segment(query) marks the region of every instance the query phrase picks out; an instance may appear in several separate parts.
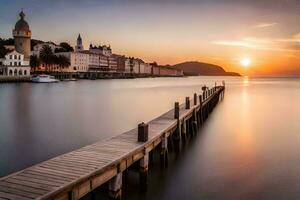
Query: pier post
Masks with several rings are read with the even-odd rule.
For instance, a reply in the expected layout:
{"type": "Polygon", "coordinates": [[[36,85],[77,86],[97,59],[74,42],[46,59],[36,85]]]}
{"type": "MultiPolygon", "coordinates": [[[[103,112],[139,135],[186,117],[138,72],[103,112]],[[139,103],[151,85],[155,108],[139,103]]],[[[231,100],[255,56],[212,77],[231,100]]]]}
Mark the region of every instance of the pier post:
{"type": "Polygon", "coordinates": [[[164,168],[168,166],[168,139],[165,135],[162,137],[161,146],[161,150],[160,157],[161,163],[161,167],[164,168]]]}
{"type": "Polygon", "coordinates": [[[216,81],[215,83],[214,92],[216,92],[217,85],[216,81]]]}
{"type": "Polygon", "coordinates": [[[149,153],[146,153],[142,159],[141,157],[139,164],[140,164],[139,177],[140,186],[140,190],[143,192],[147,191],[148,180],[147,182],[148,174],[149,158],[149,153]]]}
{"type": "Polygon", "coordinates": [[[121,200],[122,188],[122,172],[119,173],[109,181],[108,186],[109,192],[108,194],[110,199],[115,200],[121,200]]]}
{"type": "Polygon", "coordinates": [[[198,94],[194,93],[194,105],[197,105],[197,95],[198,94]]]}
{"type": "Polygon", "coordinates": [[[181,140],[181,123],[179,119],[180,113],[180,109],[179,102],[175,102],[174,111],[174,119],[177,119],[177,130],[176,128],[175,133],[170,136],[172,139],[173,140],[174,138],[174,142],[175,152],[178,153],[180,152],[181,140]]]}
{"type": "Polygon", "coordinates": [[[183,123],[181,127],[183,128],[181,129],[182,135],[182,143],[184,146],[187,140],[188,126],[188,120],[183,120],[183,123]]]}
{"type": "Polygon", "coordinates": [[[186,97],[185,103],[185,107],[186,109],[190,109],[190,98],[188,97],[186,97]]]}
{"type": "Polygon", "coordinates": [[[149,127],[148,124],[146,124],[143,122],[139,124],[138,127],[138,142],[144,142],[148,141],[148,131],[149,127]]]}
{"type": "Polygon", "coordinates": [[[179,119],[179,102],[175,102],[174,111],[174,119],[179,119]]]}
{"type": "Polygon", "coordinates": [[[199,126],[201,124],[202,126],[203,122],[203,99],[201,94],[199,97],[200,107],[199,111],[200,121],[199,126]]]}

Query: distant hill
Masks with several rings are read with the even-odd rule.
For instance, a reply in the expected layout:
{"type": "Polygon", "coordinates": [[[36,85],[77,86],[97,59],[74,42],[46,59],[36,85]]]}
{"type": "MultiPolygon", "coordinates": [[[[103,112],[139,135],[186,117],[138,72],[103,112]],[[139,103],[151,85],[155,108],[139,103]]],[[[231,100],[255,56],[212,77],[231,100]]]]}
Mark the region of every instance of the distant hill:
{"type": "Polygon", "coordinates": [[[184,74],[190,76],[204,75],[205,76],[239,76],[241,75],[235,72],[227,72],[220,66],[212,64],[200,62],[193,61],[191,62],[186,62],[174,65],[173,66],[174,68],[183,70],[184,74]]]}

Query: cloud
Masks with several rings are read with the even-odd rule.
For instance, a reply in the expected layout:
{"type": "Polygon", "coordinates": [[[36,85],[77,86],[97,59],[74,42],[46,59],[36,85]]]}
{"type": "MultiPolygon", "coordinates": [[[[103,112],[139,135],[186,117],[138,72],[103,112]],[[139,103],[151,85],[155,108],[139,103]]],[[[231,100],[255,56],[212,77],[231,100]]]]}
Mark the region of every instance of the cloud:
{"type": "Polygon", "coordinates": [[[300,34],[296,34],[288,38],[273,39],[269,38],[262,38],[248,37],[237,40],[227,40],[213,41],[212,43],[216,45],[229,46],[236,47],[240,47],[253,49],[262,50],[274,51],[299,52],[300,50],[300,34]]]}
{"type": "Polygon", "coordinates": [[[254,26],[254,28],[264,28],[273,27],[277,25],[279,23],[273,22],[275,23],[261,23],[254,26]]]}
{"type": "Polygon", "coordinates": [[[261,39],[253,37],[248,37],[238,40],[228,40],[214,41],[213,44],[227,46],[245,47],[246,48],[263,49],[267,47],[267,45],[270,45],[271,41],[266,39],[261,39]]]}

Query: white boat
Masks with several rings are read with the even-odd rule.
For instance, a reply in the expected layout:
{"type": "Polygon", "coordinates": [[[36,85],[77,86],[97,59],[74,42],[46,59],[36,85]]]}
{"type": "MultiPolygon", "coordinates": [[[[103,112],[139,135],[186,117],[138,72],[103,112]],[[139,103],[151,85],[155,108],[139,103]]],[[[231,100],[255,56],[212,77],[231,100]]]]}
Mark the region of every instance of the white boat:
{"type": "Polygon", "coordinates": [[[50,83],[57,82],[60,81],[54,78],[56,77],[48,75],[44,74],[40,74],[42,75],[39,75],[32,77],[32,82],[39,83],[50,83]]]}

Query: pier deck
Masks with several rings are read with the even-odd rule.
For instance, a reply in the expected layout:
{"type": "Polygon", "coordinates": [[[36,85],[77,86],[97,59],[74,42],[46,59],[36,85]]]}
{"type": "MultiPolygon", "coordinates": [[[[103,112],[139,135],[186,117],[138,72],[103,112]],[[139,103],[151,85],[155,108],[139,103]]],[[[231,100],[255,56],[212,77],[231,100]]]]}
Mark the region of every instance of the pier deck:
{"type": "Polygon", "coordinates": [[[125,170],[134,163],[143,159],[144,167],[146,162],[146,171],[148,168],[148,154],[157,147],[166,148],[167,144],[164,139],[176,138],[180,143],[190,124],[196,123],[200,126],[204,119],[218,102],[224,91],[224,86],[219,86],[207,91],[199,96],[195,95],[196,100],[189,102],[190,108],[185,107],[187,103],[179,105],[179,117],[174,118],[175,108],[154,119],[148,123],[149,127],[149,132],[148,141],[144,142],[138,142],[137,138],[138,132],[138,127],[129,131],[108,139],[92,144],[71,152],[59,156],[2,178],[0,178],[0,199],[10,200],[45,199],[53,199],[57,200],[70,199],[79,199],[96,188],[106,183],[113,182],[110,187],[112,191],[116,191],[120,189],[116,178],[125,170]]]}

